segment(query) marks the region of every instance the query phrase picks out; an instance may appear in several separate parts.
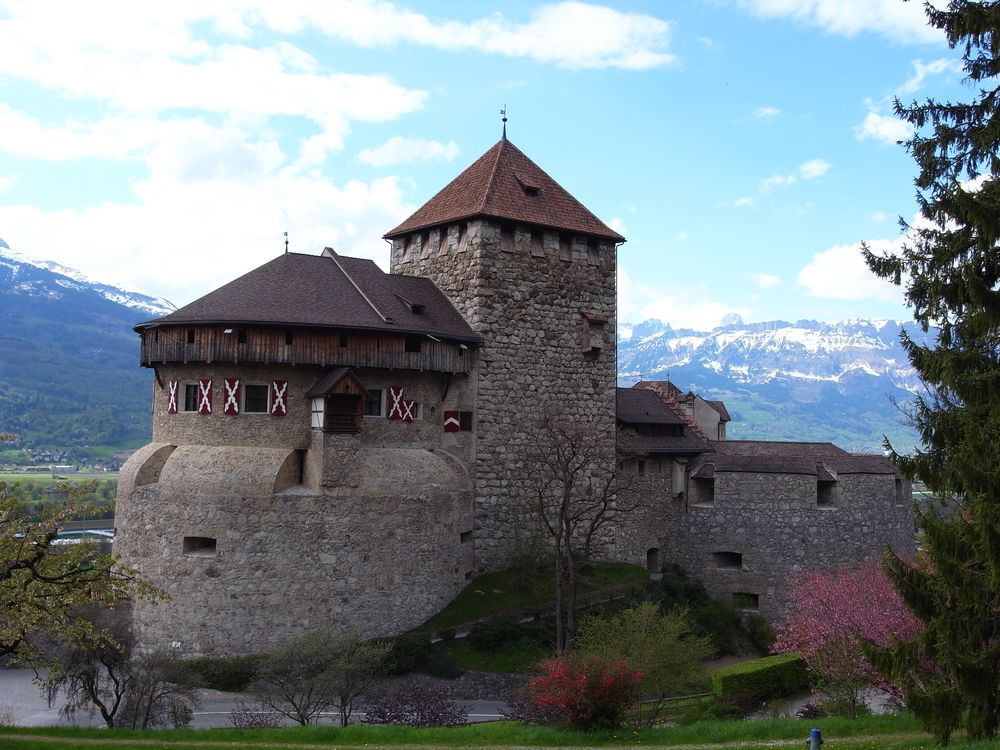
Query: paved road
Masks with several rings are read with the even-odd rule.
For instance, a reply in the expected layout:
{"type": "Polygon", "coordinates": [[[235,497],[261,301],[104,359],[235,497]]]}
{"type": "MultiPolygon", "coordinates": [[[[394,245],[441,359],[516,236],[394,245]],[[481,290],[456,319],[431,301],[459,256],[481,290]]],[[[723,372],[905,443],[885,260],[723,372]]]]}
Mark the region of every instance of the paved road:
{"type": "MultiPolygon", "coordinates": [[[[11,711],[16,724],[23,727],[64,725],[73,723],[83,726],[104,726],[99,716],[89,716],[85,713],[79,713],[72,722],[59,715],[59,703],[50,708],[40,690],[33,681],[34,673],[27,669],[0,669],[0,714],[11,711]]],[[[239,699],[247,700],[247,695],[208,690],[202,690],[201,695],[201,705],[194,715],[192,726],[197,728],[230,727],[230,713],[239,699]]],[[[470,722],[492,721],[500,718],[499,709],[505,705],[500,701],[457,701],[466,709],[470,722]]],[[[327,719],[332,723],[338,719],[332,713],[327,719]]]]}

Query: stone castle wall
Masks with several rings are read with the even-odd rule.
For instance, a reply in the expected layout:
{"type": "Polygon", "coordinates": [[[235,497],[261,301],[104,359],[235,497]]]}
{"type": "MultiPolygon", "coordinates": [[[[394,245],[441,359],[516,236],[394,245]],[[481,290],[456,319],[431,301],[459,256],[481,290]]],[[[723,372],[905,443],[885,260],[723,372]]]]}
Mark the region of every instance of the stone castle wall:
{"type": "Polygon", "coordinates": [[[615,467],[615,347],[616,281],[615,248],[611,243],[478,218],[469,222],[393,240],[391,272],[432,278],[484,340],[479,357],[476,420],[477,455],[474,466],[477,570],[500,568],[514,556],[525,539],[535,533],[536,519],[522,508],[531,490],[524,466],[540,419],[563,418],[592,427],[594,441],[601,445],[607,458],[604,469],[615,467]],[[582,312],[586,311],[607,322],[591,322],[582,312]]]}
{"type": "Polygon", "coordinates": [[[676,562],[718,594],[755,594],[760,613],[769,618],[780,617],[784,610],[783,592],[788,580],[796,571],[818,569],[831,570],[882,555],[886,543],[903,553],[914,552],[914,532],[908,490],[900,491],[894,474],[839,474],[831,505],[818,504],[816,475],[715,472],[713,499],[698,480],[689,480],[688,502],[678,522],[665,527],[664,545],[669,551],[666,559],[676,562]]]}
{"type": "Polygon", "coordinates": [[[170,599],[157,604],[139,603],[135,609],[136,626],[146,648],[171,647],[186,655],[243,653],[266,649],[293,635],[332,623],[370,635],[386,635],[415,627],[448,603],[472,576],[472,483],[469,464],[474,453],[473,432],[442,433],[443,409],[471,410],[475,394],[471,378],[409,371],[356,370],[366,388],[402,387],[406,398],[422,403],[422,418],[409,423],[378,417],[364,417],[359,434],[336,434],[310,428],[311,403],[305,394],[323,372],[319,367],[190,364],[160,367],[160,381],[213,379],[213,414],[166,413],[166,391],[154,385],[154,442],[137,452],[122,470],[118,493],[116,553],[152,580],[170,599]],[[288,380],[287,416],[223,414],[223,378],[265,383],[275,378],[288,380]]]}

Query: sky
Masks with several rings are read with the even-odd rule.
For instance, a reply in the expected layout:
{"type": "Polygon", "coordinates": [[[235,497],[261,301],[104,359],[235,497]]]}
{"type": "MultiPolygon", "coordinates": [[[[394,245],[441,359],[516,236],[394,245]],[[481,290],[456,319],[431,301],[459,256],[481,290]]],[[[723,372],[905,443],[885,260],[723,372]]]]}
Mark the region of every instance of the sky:
{"type": "Polygon", "coordinates": [[[902,241],[899,219],[915,220],[914,162],[899,143],[909,128],[892,114],[892,100],[971,99],[956,50],[926,24],[920,3],[894,0],[624,0],[612,2],[382,2],[378,0],[173,0],[169,3],[0,0],[0,237],[24,256],[67,264],[90,276],[185,304],[282,253],[286,231],[292,252],[319,253],[325,246],[389,266],[384,235],[500,139],[503,107],[510,140],[628,241],[619,250],[619,321],[661,319],[676,328],[710,329],[735,313],[747,321],[912,317],[899,290],[871,276],[859,256],[859,242],[890,250],[902,241]]]}

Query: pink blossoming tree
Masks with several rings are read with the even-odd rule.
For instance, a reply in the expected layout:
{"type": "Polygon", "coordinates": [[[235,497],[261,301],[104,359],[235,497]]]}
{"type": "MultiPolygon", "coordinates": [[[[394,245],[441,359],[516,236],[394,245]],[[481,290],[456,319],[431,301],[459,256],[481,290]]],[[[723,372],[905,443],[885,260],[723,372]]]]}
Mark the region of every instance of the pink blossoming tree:
{"type": "Polygon", "coordinates": [[[789,606],[787,621],[779,627],[773,652],[800,652],[814,677],[814,690],[825,695],[833,712],[856,715],[863,710],[865,691],[874,686],[898,699],[899,690],[871,666],[864,653],[865,643],[887,646],[896,641],[906,642],[914,638],[922,629],[922,623],[906,608],[876,559],[859,565],[830,572],[809,571],[796,574],[788,592],[789,606]]]}

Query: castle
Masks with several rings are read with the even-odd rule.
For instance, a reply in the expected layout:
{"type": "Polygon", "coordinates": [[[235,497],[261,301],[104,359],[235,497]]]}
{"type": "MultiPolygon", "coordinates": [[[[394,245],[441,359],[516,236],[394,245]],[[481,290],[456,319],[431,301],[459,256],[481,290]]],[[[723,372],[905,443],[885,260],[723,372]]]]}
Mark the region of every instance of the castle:
{"type": "Polygon", "coordinates": [[[392,247],[388,275],[369,260],[345,257],[328,248],[318,256],[286,253],[167,316],[140,324],[141,364],[154,370],[153,440],[129,459],[119,479],[116,551],[171,597],[161,604],[136,603],[135,622],[144,643],[190,655],[256,652],[302,631],[334,622],[378,636],[417,626],[450,601],[474,574],[507,565],[532,529],[522,509],[533,424],[549,413],[586,426],[602,470],[630,473],[642,502],[613,529],[605,554],[647,566],[654,575],[667,560],[680,563],[711,586],[770,616],[780,611],[782,586],[793,569],[846,564],[878,554],[887,543],[905,551],[913,546],[908,491],[886,460],[850,455],[832,445],[725,441],[726,408],[660,382],[615,388],[616,250],[623,240],[504,137],[399,226],[385,234],[392,247]]]}

